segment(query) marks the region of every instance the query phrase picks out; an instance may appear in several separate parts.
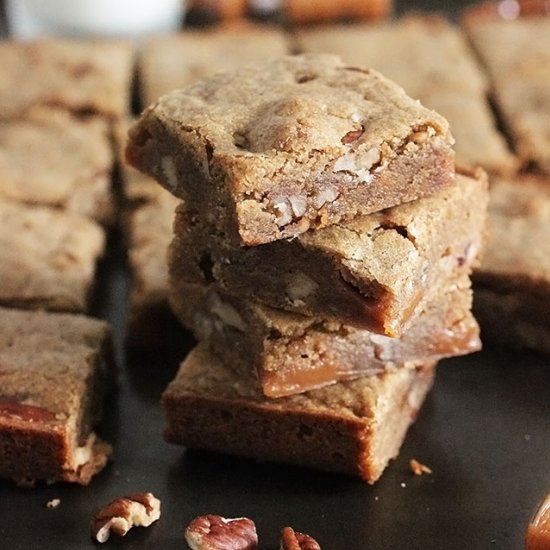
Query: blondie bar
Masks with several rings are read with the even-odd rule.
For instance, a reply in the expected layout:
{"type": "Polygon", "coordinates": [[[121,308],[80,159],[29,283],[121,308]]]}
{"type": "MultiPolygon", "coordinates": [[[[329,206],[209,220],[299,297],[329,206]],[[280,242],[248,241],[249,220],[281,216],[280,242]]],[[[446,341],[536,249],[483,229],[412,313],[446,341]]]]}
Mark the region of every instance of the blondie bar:
{"type": "Polygon", "coordinates": [[[33,110],[23,119],[0,121],[0,196],[26,203],[63,208],[103,222],[109,221],[115,212],[111,192],[111,173],[113,160],[111,150],[108,124],[98,117],[80,119],[60,110],[39,108],[33,110]]]}
{"type": "Polygon", "coordinates": [[[164,96],[143,114],[137,125],[132,128],[127,153],[130,163],[154,177],[173,193],[206,212],[212,213],[227,230],[227,238],[235,243],[254,245],[295,236],[311,228],[320,228],[425,196],[452,184],[454,180],[454,154],[451,147],[453,142],[446,120],[408,97],[402,89],[373,70],[345,66],[335,55],[290,56],[215,76],[164,96]]]}
{"type": "Polygon", "coordinates": [[[489,237],[481,265],[474,273],[475,293],[475,312],[480,321],[484,338],[515,347],[550,352],[550,179],[526,176],[512,180],[493,180],[491,188],[491,199],[489,205],[489,237]]]}
{"type": "Polygon", "coordinates": [[[21,484],[29,484],[36,480],[77,482],[85,485],[106,464],[111,447],[96,437],[93,429],[98,420],[103,397],[109,385],[111,356],[109,327],[104,322],[78,315],[26,312],[0,308],[0,373],[2,381],[0,392],[0,477],[12,479],[21,484]]]}
{"type": "Polygon", "coordinates": [[[146,42],[140,54],[139,63],[142,103],[144,107],[152,103],[161,96],[175,89],[184,87],[206,77],[218,72],[236,69],[248,63],[263,61],[290,53],[290,45],[283,31],[275,27],[233,24],[200,31],[186,31],[175,35],[151,39],[146,42]]]}
{"type": "Polygon", "coordinates": [[[273,400],[261,397],[254,386],[229,370],[203,346],[199,346],[190,353],[176,377],[164,392],[162,400],[167,422],[165,437],[167,441],[189,447],[228,453],[263,460],[272,460],[360,476],[369,483],[374,483],[381,475],[390,460],[397,455],[409,425],[415,420],[422,403],[433,382],[434,372],[433,364],[411,365],[407,368],[399,368],[381,375],[338,384],[302,394],[273,400]]]}
{"type": "Polygon", "coordinates": [[[464,19],[466,29],[492,80],[492,89],[496,105],[510,134],[516,151],[525,167],[534,167],[550,176],[550,136],[548,130],[550,126],[550,20],[544,7],[544,2],[540,2],[540,16],[532,15],[511,20],[502,19],[498,14],[496,8],[492,14],[483,6],[479,9],[471,9],[464,19]]]}
{"type": "Polygon", "coordinates": [[[30,206],[8,201],[0,200],[0,291],[0,305],[21,308],[42,308],[51,310],[81,312],[87,309],[95,274],[96,261],[104,253],[105,237],[102,228],[92,221],[73,213],[46,207],[30,206]]]}
{"type": "Polygon", "coordinates": [[[449,122],[456,142],[455,149],[458,163],[473,166],[480,165],[492,172],[508,174],[516,169],[517,161],[508,148],[504,138],[498,131],[486,97],[489,85],[463,35],[458,29],[443,18],[435,15],[423,16],[409,16],[397,21],[372,25],[333,26],[324,28],[301,30],[297,33],[297,46],[300,51],[313,52],[329,52],[339,55],[348,63],[372,66],[402,86],[410,96],[421,100],[423,104],[445,116],[449,122]]]}
{"type": "Polygon", "coordinates": [[[94,41],[55,39],[48,39],[27,42],[7,40],[0,42],[0,119],[18,118],[34,106],[49,106],[60,107],[78,113],[95,113],[114,118],[124,115],[129,110],[129,97],[133,66],[133,48],[130,43],[113,41],[94,41]]]}
{"type": "Polygon", "coordinates": [[[471,314],[471,293],[468,276],[449,279],[424,305],[416,320],[401,338],[393,338],[354,328],[337,321],[325,322],[315,318],[292,314],[258,305],[250,301],[236,299],[218,292],[216,288],[181,283],[173,289],[172,304],[176,314],[184,326],[194,331],[195,336],[244,379],[257,380],[262,392],[270,398],[290,395],[317,388],[339,381],[375,374],[404,362],[415,361],[435,361],[442,358],[470,353],[480,348],[478,325],[471,314]]]}
{"type": "Polygon", "coordinates": [[[302,234],[292,240],[283,240],[254,247],[232,247],[224,244],[215,221],[184,204],[178,208],[169,258],[171,277],[176,286],[180,280],[205,284],[214,282],[230,294],[244,298],[251,296],[268,306],[325,319],[330,319],[391,336],[401,335],[426,293],[441,280],[458,271],[468,273],[481,247],[485,224],[487,199],[487,181],[484,173],[479,169],[476,174],[458,174],[456,184],[431,196],[376,213],[358,217],[344,225],[339,224],[302,234]]]}

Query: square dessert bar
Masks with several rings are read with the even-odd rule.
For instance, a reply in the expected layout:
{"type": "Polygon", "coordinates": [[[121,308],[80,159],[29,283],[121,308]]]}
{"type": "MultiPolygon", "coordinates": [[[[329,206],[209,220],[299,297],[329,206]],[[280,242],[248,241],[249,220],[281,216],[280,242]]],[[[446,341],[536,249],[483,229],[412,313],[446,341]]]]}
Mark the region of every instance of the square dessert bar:
{"type": "Polygon", "coordinates": [[[63,208],[103,222],[109,221],[114,213],[113,198],[111,194],[111,174],[113,162],[108,124],[99,117],[77,118],[61,110],[35,108],[22,119],[0,121],[0,196],[26,203],[63,208]]]}
{"type": "Polygon", "coordinates": [[[50,310],[77,312],[86,311],[94,281],[96,262],[103,253],[105,246],[104,230],[93,221],[73,213],[46,207],[31,206],[9,201],[0,201],[0,292],[0,305],[28,309],[42,308],[50,310]]]}
{"type": "Polygon", "coordinates": [[[175,89],[183,87],[218,72],[233,70],[249,63],[263,61],[290,53],[290,45],[283,30],[275,27],[238,24],[220,26],[210,30],[194,31],[190,30],[169,36],[153,38],[146,42],[139,55],[139,67],[142,102],[144,107],[152,103],[161,96],[175,89]]]}
{"type": "Polygon", "coordinates": [[[481,169],[474,174],[458,174],[455,185],[427,197],[379,212],[359,217],[345,224],[336,224],[319,230],[306,232],[291,240],[283,240],[254,247],[226,246],[214,221],[185,203],[178,208],[169,260],[172,280],[206,284],[213,282],[230,294],[247,299],[252,294],[255,300],[272,307],[345,323],[391,336],[401,335],[424,297],[439,281],[458,271],[468,273],[481,247],[484,233],[488,195],[486,177],[481,169]]]}
{"type": "Polygon", "coordinates": [[[434,375],[433,364],[411,366],[407,368],[399,368],[381,375],[338,384],[299,395],[272,400],[262,397],[250,383],[229,370],[202,345],[192,351],[163,395],[162,400],[167,422],[164,436],[167,441],[193,448],[203,449],[259,459],[282,462],[359,476],[369,483],[374,483],[381,475],[389,461],[397,455],[409,425],[415,420],[422,403],[432,384],[434,375]]]}
{"type": "Polygon", "coordinates": [[[525,176],[511,180],[494,180],[491,185],[489,211],[489,237],[481,265],[474,273],[475,295],[475,313],[480,322],[484,338],[517,348],[537,350],[550,354],[550,179],[525,176]]]}
{"type": "Polygon", "coordinates": [[[182,283],[173,289],[172,302],[175,313],[184,325],[194,331],[196,338],[207,346],[244,380],[252,380],[267,397],[277,397],[295,394],[345,380],[376,374],[405,362],[416,361],[435,361],[445,357],[467,354],[480,349],[479,328],[470,311],[472,299],[469,280],[466,275],[451,279],[435,291],[431,300],[426,302],[416,320],[401,338],[391,338],[351,327],[337,321],[325,322],[316,318],[287,313],[230,297],[211,288],[182,283]]]}
{"type": "Polygon", "coordinates": [[[2,381],[0,392],[0,477],[12,479],[21,484],[29,484],[37,480],[74,482],[86,485],[94,474],[100,471],[106,463],[111,451],[110,446],[99,439],[92,430],[98,420],[104,395],[109,386],[111,357],[110,332],[107,324],[101,321],[77,315],[19,311],[0,308],[0,374],[2,381]]]}
{"type": "Polygon", "coordinates": [[[496,105],[509,132],[515,149],[523,164],[550,175],[550,86],[550,18],[544,7],[544,2],[539,2],[540,12],[539,16],[532,14],[512,20],[504,20],[498,15],[496,4],[493,11],[484,6],[471,9],[464,19],[466,29],[492,80],[492,90],[496,105]]]}
{"type": "Polygon", "coordinates": [[[234,243],[254,245],[295,236],[311,228],[320,228],[425,196],[452,184],[454,177],[453,141],[446,120],[407,96],[401,88],[374,71],[344,65],[337,57],[329,55],[308,55],[280,58],[268,63],[251,65],[231,73],[220,74],[164,96],[143,114],[137,125],[131,130],[127,156],[132,165],[154,177],[174,194],[201,209],[204,216],[209,211],[227,231],[227,237],[234,243]]]}
{"type": "Polygon", "coordinates": [[[409,95],[443,115],[449,122],[456,142],[455,147],[457,162],[469,166],[480,166],[492,172],[507,174],[515,171],[518,162],[508,149],[505,139],[497,130],[495,120],[486,98],[489,84],[463,34],[443,17],[430,15],[426,16],[409,16],[396,21],[371,25],[334,26],[297,31],[297,49],[307,52],[329,52],[341,56],[347,63],[371,66],[403,87],[409,95]]]}
{"type": "Polygon", "coordinates": [[[118,41],[96,41],[49,39],[26,42],[9,40],[0,41],[0,119],[18,118],[34,106],[50,106],[63,108],[78,113],[94,113],[114,118],[122,116],[128,111],[133,64],[133,46],[129,43],[118,41]]]}

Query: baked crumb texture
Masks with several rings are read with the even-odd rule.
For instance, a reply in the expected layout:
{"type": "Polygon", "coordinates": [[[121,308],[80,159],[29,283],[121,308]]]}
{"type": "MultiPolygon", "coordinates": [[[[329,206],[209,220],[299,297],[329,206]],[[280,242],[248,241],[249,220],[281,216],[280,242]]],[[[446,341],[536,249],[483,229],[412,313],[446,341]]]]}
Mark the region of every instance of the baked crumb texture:
{"type": "Polygon", "coordinates": [[[485,257],[480,267],[475,273],[475,314],[479,318],[484,338],[512,347],[550,353],[549,333],[550,289],[549,237],[550,233],[550,133],[550,20],[545,2],[524,2],[517,5],[518,11],[511,20],[504,20],[494,4],[486,4],[468,9],[463,18],[463,25],[490,78],[491,95],[513,147],[521,162],[522,175],[491,180],[489,218],[490,230],[485,257]]]}
{"type": "Polygon", "coordinates": [[[414,420],[423,401],[433,382],[434,371],[433,364],[411,366],[380,375],[342,383],[298,395],[272,400],[264,398],[246,380],[230,371],[203,346],[199,346],[187,357],[174,381],[169,385],[163,396],[163,405],[168,421],[165,436],[168,441],[192,447],[312,467],[324,470],[357,475],[373,484],[380,476],[390,459],[396,456],[408,427],[414,420]]]}
{"type": "Polygon", "coordinates": [[[280,59],[218,75],[160,97],[131,129],[126,161],[154,178],[179,199],[169,257],[170,302],[182,324],[193,331],[199,342],[163,395],[167,441],[187,446],[353,474],[373,484],[395,455],[431,384],[437,360],[479,350],[479,328],[471,313],[470,273],[482,247],[487,205],[487,179],[482,169],[455,174],[451,135],[446,120],[408,97],[402,89],[374,71],[345,64],[333,55],[311,54],[280,59]]]}
{"type": "MultiPolygon", "coordinates": [[[[154,180],[131,167],[122,158],[121,163],[126,204],[125,225],[128,234],[132,287],[130,299],[130,316],[127,343],[131,349],[151,349],[168,340],[182,339],[176,328],[177,323],[168,306],[168,279],[166,253],[172,234],[173,213],[180,200],[174,197],[154,180]]],[[[286,34],[280,29],[263,25],[243,24],[233,24],[208,30],[182,32],[175,35],[150,39],[140,51],[138,65],[141,86],[140,91],[142,106],[146,107],[162,95],[220,71],[234,69],[248,63],[261,61],[289,53],[290,49],[286,34]]],[[[129,122],[118,125],[117,141],[123,151],[129,122]]]]}
{"type": "Polygon", "coordinates": [[[131,131],[127,157],[132,164],[155,178],[177,196],[216,217],[234,244],[255,245],[298,235],[309,229],[319,228],[419,198],[452,184],[454,176],[453,142],[446,120],[411,99],[397,86],[374,71],[345,66],[335,55],[311,55],[280,58],[266,64],[249,66],[231,73],[222,73],[162,97],[146,111],[131,131]]]}
{"type": "Polygon", "coordinates": [[[507,146],[505,139],[497,129],[487,98],[490,85],[463,33],[441,16],[432,14],[424,16],[408,16],[398,20],[371,24],[360,24],[299,30],[296,34],[297,47],[300,52],[329,52],[339,55],[346,63],[371,66],[403,87],[412,98],[418,99],[426,106],[443,115],[449,122],[456,142],[455,147],[457,163],[468,166],[481,166],[490,172],[509,175],[517,169],[518,162],[507,146]]]}
{"type": "Polygon", "coordinates": [[[476,174],[459,175],[455,185],[419,200],[314,231],[310,231],[291,240],[283,240],[255,247],[229,246],[214,219],[185,203],[179,207],[174,224],[174,236],[169,257],[171,276],[175,287],[183,281],[203,285],[214,283],[223,290],[247,301],[253,294],[254,300],[270,307],[332,321],[399,338],[419,313],[427,296],[444,281],[461,273],[469,273],[481,249],[487,208],[487,177],[479,170],[476,174]]]}
{"type": "Polygon", "coordinates": [[[107,324],[101,321],[77,315],[18,311],[1,308],[0,313],[0,373],[2,380],[0,395],[0,477],[14,479],[18,484],[29,485],[38,480],[74,482],[85,485],[105,466],[111,451],[110,446],[95,435],[93,428],[99,417],[102,399],[106,391],[111,373],[110,334],[107,324]]]}

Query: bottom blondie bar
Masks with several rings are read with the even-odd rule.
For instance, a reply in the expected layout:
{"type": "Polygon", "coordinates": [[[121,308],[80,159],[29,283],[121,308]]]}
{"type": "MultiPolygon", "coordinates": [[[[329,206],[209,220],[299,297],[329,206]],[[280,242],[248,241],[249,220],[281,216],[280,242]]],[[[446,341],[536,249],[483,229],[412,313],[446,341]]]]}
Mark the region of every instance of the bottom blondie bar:
{"type": "Polygon", "coordinates": [[[278,461],[360,476],[369,483],[374,483],[381,475],[390,460],[397,455],[409,425],[414,421],[434,378],[434,364],[409,365],[381,375],[336,384],[303,394],[273,400],[262,397],[254,385],[229,370],[202,344],[192,351],[163,395],[163,404],[167,420],[165,439],[169,442],[196,448],[222,452],[264,460],[278,461]]]}

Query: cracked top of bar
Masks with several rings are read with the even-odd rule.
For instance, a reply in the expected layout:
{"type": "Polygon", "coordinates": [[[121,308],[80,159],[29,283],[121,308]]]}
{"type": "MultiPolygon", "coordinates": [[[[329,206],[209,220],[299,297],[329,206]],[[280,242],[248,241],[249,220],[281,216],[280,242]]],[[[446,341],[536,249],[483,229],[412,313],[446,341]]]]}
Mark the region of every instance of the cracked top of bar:
{"type": "Polygon", "coordinates": [[[250,65],[238,71],[219,74],[163,97],[143,114],[139,122],[131,129],[127,157],[133,165],[156,178],[175,195],[214,214],[224,227],[231,241],[244,245],[255,245],[295,236],[311,228],[323,227],[428,195],[452,183],[454,172],[453,140],[445,119],[408,97],[400,87],[373,70],[347,66],[336,56],[321,54],[282,57],[265,64],[250,65]]]}

